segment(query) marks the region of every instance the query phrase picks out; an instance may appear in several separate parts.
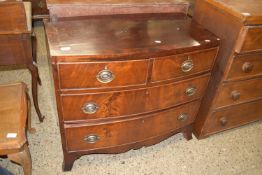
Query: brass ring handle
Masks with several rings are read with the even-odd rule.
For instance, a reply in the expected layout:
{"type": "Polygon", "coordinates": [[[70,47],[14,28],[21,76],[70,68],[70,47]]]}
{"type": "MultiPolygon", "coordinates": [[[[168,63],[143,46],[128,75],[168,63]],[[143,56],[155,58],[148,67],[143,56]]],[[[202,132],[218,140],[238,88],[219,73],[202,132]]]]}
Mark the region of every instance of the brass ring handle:
{"type": "Polygon", "coordinates": [[[187,120],[188,116],[188,114],[187,113],[183,113],[181,114],[177,117],[178,122],[179,121],[183,121],[187,120]]]}
{"type": "Polygon", "coordinates": [[[100,140],[100,137],[98,135],[94,134],[89,134],[91,135],[86,136],[84,139],[85,142],[90,143],[95,143],[100,140]]]}
{"type": "Polygon", "coordinates": [[[245,62],[242,66],[242,71],[246,73],[248,73],[252,71],[254,66],[253,65],[253,64],[249,62],[245,62]]]}
{"type": "Polygon", "coordinates": [[[232,91],[231,94],[231,96],[232,100],[237,101],[240,97],[240,92],[239,92],[235,90],[236,91],[232,91]]]}
{"type": "Polygon", "coordinates": [[[82,107],[82,111],[86,114],[93,114],[97,112],[99,108],[99,107],[96,103],[91,102],[84,104],[84,106],[82,107]]]}
{"type": "Polygon", "coordinates": [[[101,71],[97,74],[97,75],[96,77],[99,82],[104,83],[109,83],[114,80],[115,76],[114,75],[110,70],[106,69],[105,69],[101,71]]]}
{"type": "Polygon", "coordinates": [[[194,60],[189,59],[185,61],[181,64],[181,70],[184,72],[188,72],[192,70],[194,66],[193,61],[194,60]]]}
{"type": "Polygon", "coordinates": [[[192,96],[196,93],[197,89],[196,87],[189,87],[185,90],[187,91],[185,92],[187,96],[192,96]]]}

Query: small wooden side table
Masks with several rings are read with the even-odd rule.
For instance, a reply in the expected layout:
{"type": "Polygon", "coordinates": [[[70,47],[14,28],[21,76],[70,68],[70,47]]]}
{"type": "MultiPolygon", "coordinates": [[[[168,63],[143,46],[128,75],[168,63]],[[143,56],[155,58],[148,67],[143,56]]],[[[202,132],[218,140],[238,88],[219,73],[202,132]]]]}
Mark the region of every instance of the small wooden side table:
{"type": "Polygon", "coordinates": [[[40,122],[43,122],[44,118],[40,111],[38,103],[38,84],[41,85],[38,68],[36,62],[36,47],[36,38],[32,30],[31,4],[30,2],[12,1],[0,1],[0,65],[3,66],[19,65],[24,66],[30,71],[32,78],[32,92],[33,102],[40,122]]]}
{"type": "Polygon", "coordinates": [[[24,173],[26,175],[32,175],[32,167],[31,156],[29,151],[28,144],[26,136],[26,122],[28,127],[29,132],[34,132],[34,130],[31,126],[31,118],[28,111],[28,107],[30,107],[27,92],[27,86],[23,83],[15,83],[17,84],[0,85],[0,155],[7,155],[8,158],[16,163],[17,163],[23,167],[24,173]]]}

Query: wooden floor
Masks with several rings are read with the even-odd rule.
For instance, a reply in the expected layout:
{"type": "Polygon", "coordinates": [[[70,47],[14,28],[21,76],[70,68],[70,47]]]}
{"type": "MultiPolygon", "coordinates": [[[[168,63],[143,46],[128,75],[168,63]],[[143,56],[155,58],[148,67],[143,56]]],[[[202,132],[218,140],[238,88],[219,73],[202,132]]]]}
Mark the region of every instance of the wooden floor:
{"type": "MultiPolygon", "coordinates": [[[[133,150],[126,153],[115,155],[91,155],[83,157],[76,162],[71,172],[67,173],[62,173],[62,153],[61,142],[57,122],[57,117],[50,76],[50,71],[48,65],[43,26],[39,22],[35,28],[38,40],[38,60],[41,80],[43,85],[39,89],[39,104],[42,112],[46,117],[44,123],[39,123],[34,109],[32,109],[33,126],[37,129],[37,133],[33,135],[28,134],[30,147],[33,163],[33,175],[60,175],[64,174],[71,175],[262,175],[262,121],[218,134],[204,140],[200,140],[194,139],[190,141],[186,141],[181,134],[176,135],[161,143],[150,147],[137,150],[133,150]]],[[[12,70],[12,67],[6,68],[0,67],[0,84],[19,81],[23,81],[31,88],[31,77],[27,69],[12,70]]],[[[18,166],[11,163],[5,159],[0,159],[0,166],[5,167],[16,175],[22,174],[22,169],[18,166]]]]}

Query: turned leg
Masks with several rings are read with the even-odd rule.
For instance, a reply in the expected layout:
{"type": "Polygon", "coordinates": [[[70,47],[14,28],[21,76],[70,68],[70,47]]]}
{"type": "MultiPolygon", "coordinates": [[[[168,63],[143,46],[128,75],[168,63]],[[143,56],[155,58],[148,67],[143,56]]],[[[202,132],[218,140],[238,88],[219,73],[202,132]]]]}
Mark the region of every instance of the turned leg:
{"type": "Polygon", "coordinates": [[[27,100],[27,112],[28,110],[27,115],[27,125],[28,131],[32,134],[36,132],[35,128],[32,128],[31,121],[31,103],[30,98],[28,92],[26,92],[27,100]]]}
{"type": "Polygon", "coordinates": [[[191,140],[192,138],[192,126],[190,125],[186,127],[185,127],[182,132],[185,139],[187,140],[191,140]]]}
{"type": "Polygon", "coordinates": [[[79,158],[79,156],[72,155],[65,153],[64,152],[64,157],[63,168],[62,166],[63,171],[71,171],[72,168],[75,160],[79,158]]]}
{"type": "Polygon", "coordinates": [[[38,102],[37,87],[37,77],[39,77],[38,72],[38,68],[33,64],[29,64],[28,67],[29,71],[30,70],[32,77],[32,91],[33,101],[38,117],[40,122],[43,122],[44,118],[44,116],[42,116],[42,115],[39,108],[38,102]]]}
{"type": "Polygon", "coordinates": [[[31,157],[27,144],[25,144],[22,151],[17,153],[9,154],[8,157],[10,160],[15,162],[16,163],[17,163],[22,166],[24,171],[24,175],[31,175],[32,173],[32,164],[31,157]]]}

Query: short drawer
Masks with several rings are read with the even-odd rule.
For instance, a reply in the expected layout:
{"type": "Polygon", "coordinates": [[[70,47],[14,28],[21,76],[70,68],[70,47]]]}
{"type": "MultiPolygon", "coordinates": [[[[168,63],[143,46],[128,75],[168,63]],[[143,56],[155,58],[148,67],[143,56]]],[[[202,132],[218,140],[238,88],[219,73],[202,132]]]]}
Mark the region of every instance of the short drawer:
{"type": "Polygon", "coordinates": [[[67,146],[67,151],[78,151],[90,149],[99,149],[109,147],[114,147],[119,145],[128,144],[141,141],[164,134],[175,130],[188,125],[194,121],[195,115],[199,107],[199,100],[194,102],[165,111],[145,116],[135,117],[131,119],[104,124],[90,125],[65,125],[65,134],[67,146]]]}
{"type": "Polygon", "coordinates": [[[243,81],[233,82],[224,84],[221,88],[217,96],[217,101],[216,99],[215,107],[221,107],[244,102],[254,100],[262,97],[262,77],[257,78],[243,81]]]}
{"type": "Polygon", "coordinates": [[[262,75],[262,52],[258,52],[258,53],[249,54],[241,55],[237,55],[235,56],[231,67],[227,77],[227,80],[231,80],[242,79],[254,76],[261,75],[262,75]]]}
{"type": "Polygon", "coordinates": [[[118,91],[114,92],[98,93],[66,95],[61,95],[61,101],[63,113],[64,121],[84,120],[91,119],[105,118],[110,117],[117,117],[126,115],[130,115],[154,111],[163,109],[174,106],[179,104],[184,103],[197,99],[201,98],[206,88],[209,78],[209,74],[204,76],[203,76],[176,83],[173,83],[165,85],[126,91],[118,91]]]}
{"type": "Polygon", "coordinates": [[[239,49],[237,45],[236,52],[241,53],[239,52],[244,52],[257,51],[262,50],[262,25],[258,26],[246,26],[244,29],[245,33],[243,37],[245,37],[243,43],[241,43],[239,49]]]}
{"type": "Polygon", "coordinates": [[[183,55],[177,55],[158,58],[155,58],[153,63],[152,74],[152,79],[151,77],[152,82],[164,81],[165,80],[174,79],[183,76],[208,71],[212,68],[217,52],[217,48],[213,48],[215,49],[206,50],[199,52],[192,53],[183,55]]]}
{"type": "Polygon", "coordinates": [[[148,65],[149,60],[135,60],[133,61],[123,61],[101,62],[92,62],[70,63],[59,63],[58,66],[59,79],[60,83],[60,88],[63,89],[91,88],[99,88],[118,87],[140,85],[145,84],[147,79],[148,65]]]}
{"type": "Polygon", "coordinates": [[[260,101],[256,101],[248,103],[237,105],[219,110],[213,113],[209,120],[209,121],[205,130],[204,131],[205,135],[213,134],[214,133],[225,130],[240,126],[254,121],[261,120],[262,118],[262,100],[258,100],[260,101]]]}

